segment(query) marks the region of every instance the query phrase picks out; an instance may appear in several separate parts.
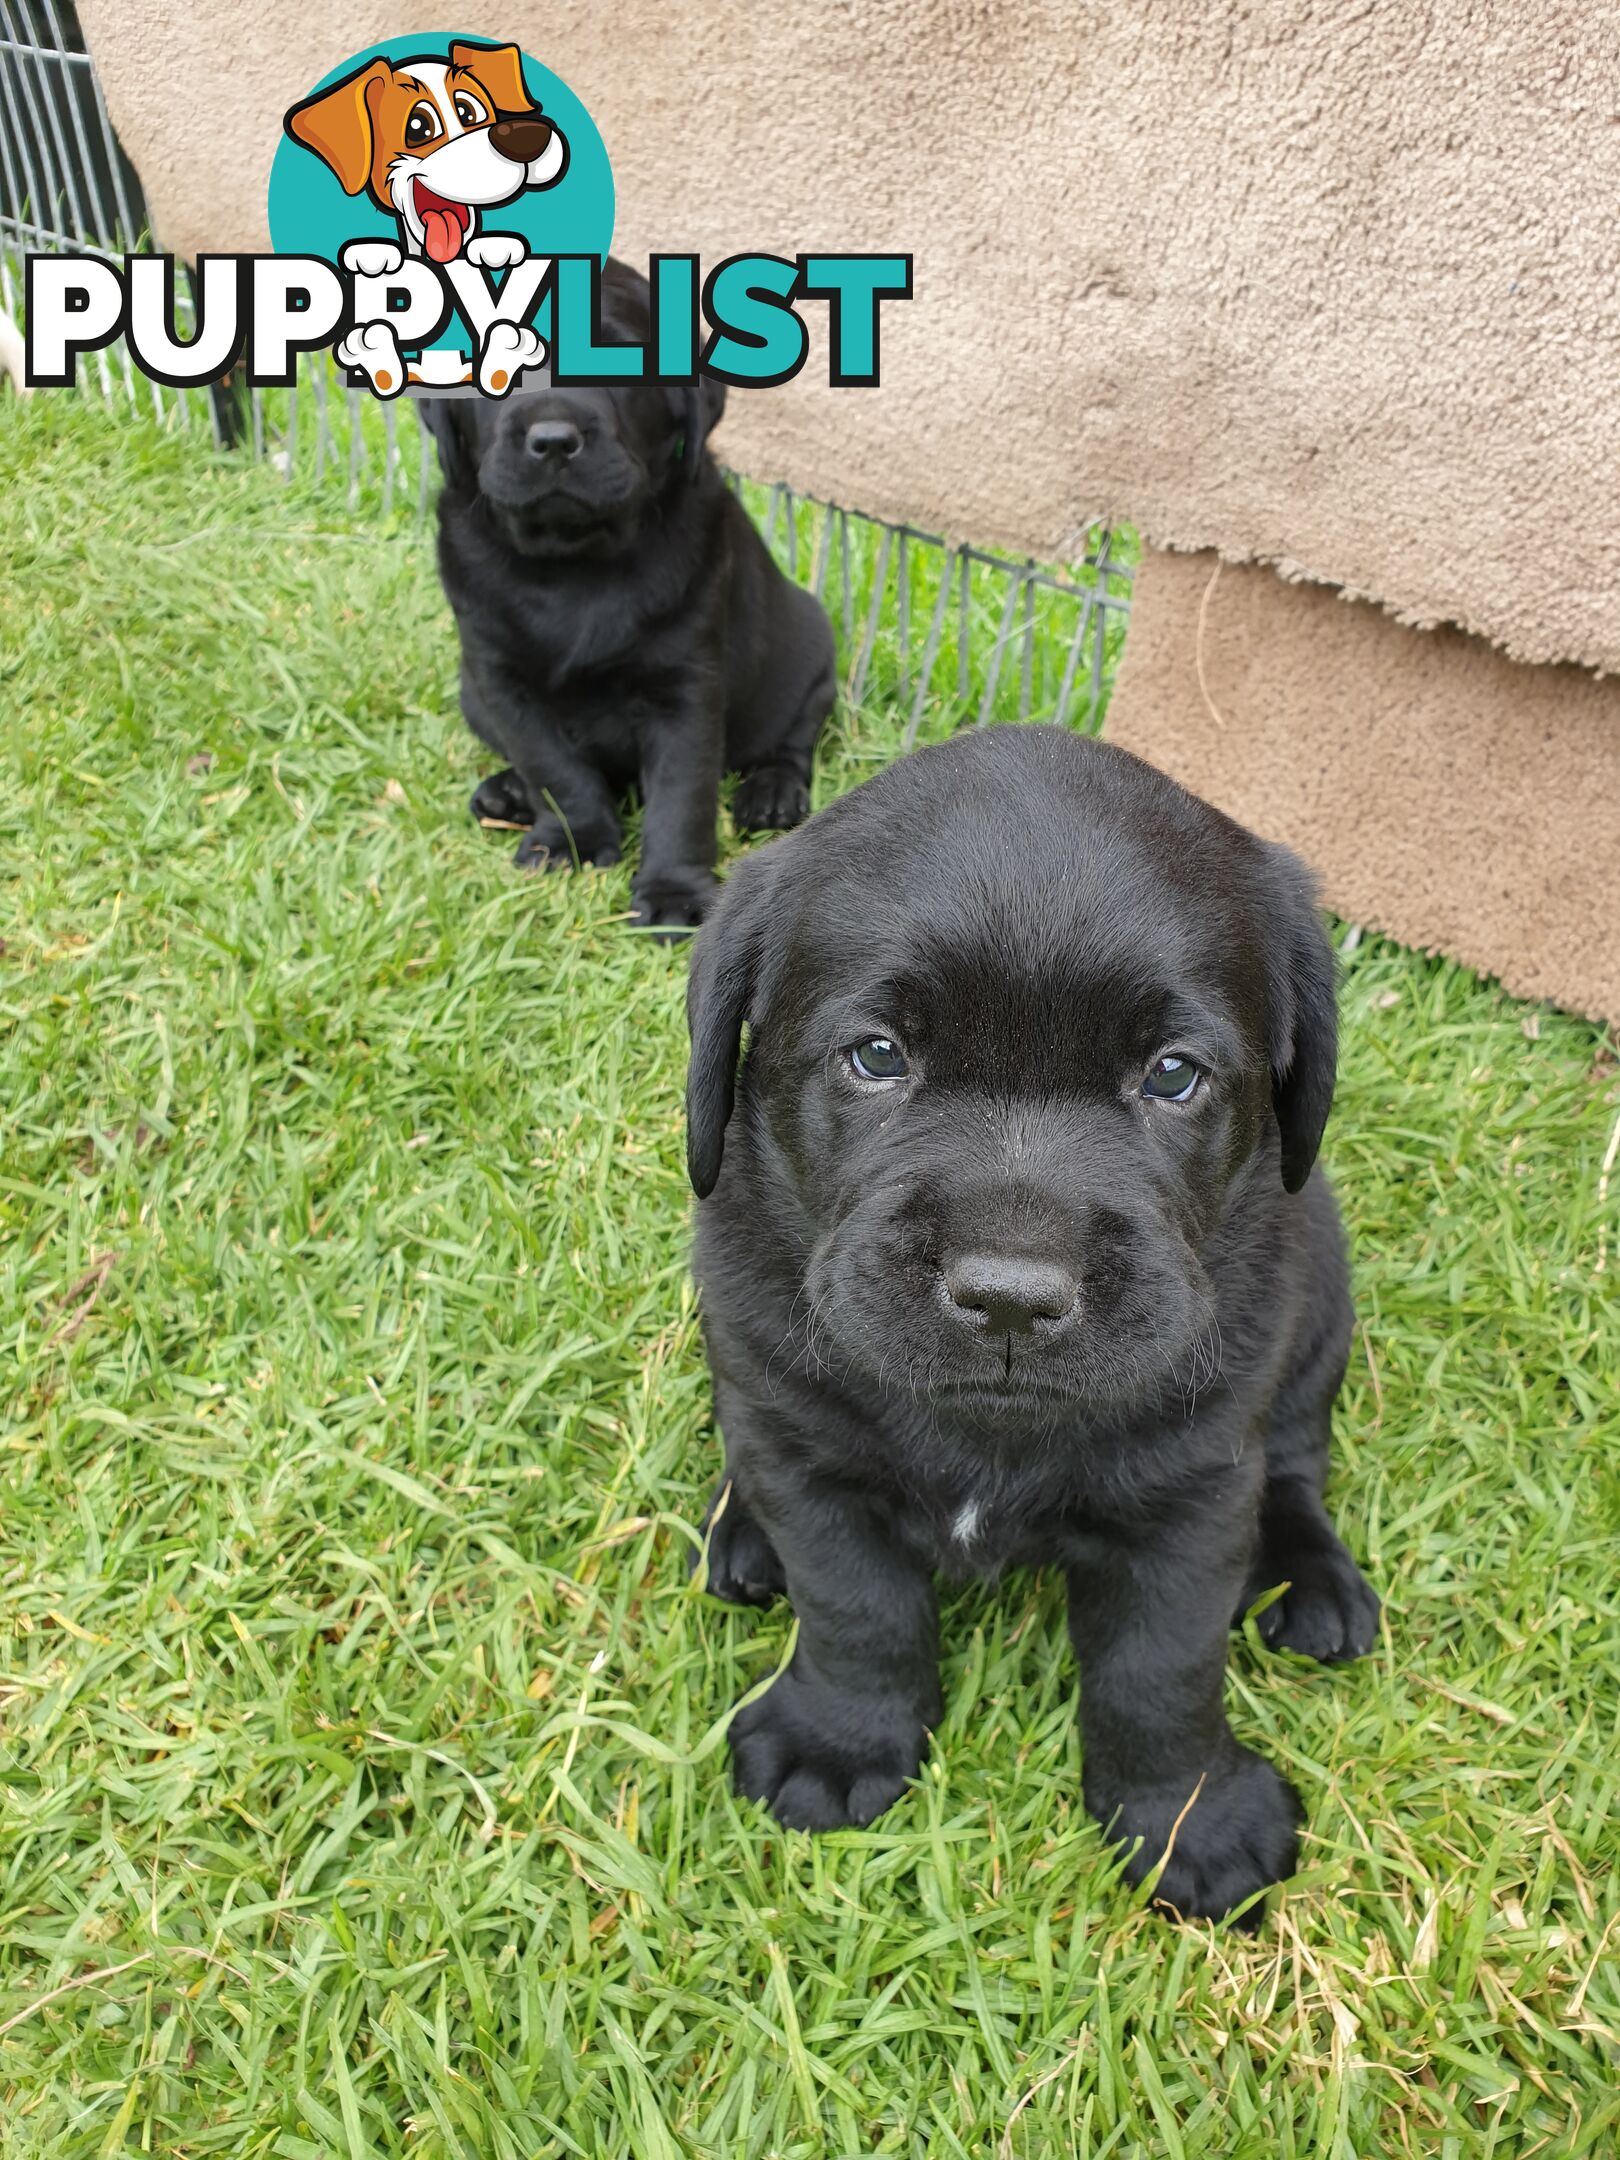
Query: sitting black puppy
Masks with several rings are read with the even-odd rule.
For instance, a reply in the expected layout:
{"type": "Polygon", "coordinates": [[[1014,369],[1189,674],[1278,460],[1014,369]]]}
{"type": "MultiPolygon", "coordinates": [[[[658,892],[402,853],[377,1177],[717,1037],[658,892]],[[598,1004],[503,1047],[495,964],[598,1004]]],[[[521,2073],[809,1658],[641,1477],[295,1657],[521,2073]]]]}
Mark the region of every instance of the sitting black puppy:
{"type": "MultiPolygon", "coordinates": [[[[808,813],[812,746],[834,700],[834,640],[824,609],[781,574],[741,505],[728,492],[705,444],[724,407],[724,386],[706,379],[689,389],[632,383],[610,389],[520,390],[499,403],[479,396],[424,401],[420,410],[437,443],[445,482],[439,505],[439,567],[462,637],[462,710],[471,729],[509,762],[473,794],[473,815],[530,824],[515,858],[523,866],[618,861],[622,842],[618,798],[634,784],[645,801],[640,866],[633,885],[634,920],[679,931],[698,924],[713,896],[719,783],[725,768],[741,773],[732,811],[739,829],[790,828],[808,813]]],[[[643,340],[650,329],[647,280],[611,259],[602,279],[604,334],[609,341],[643,340]]]]}
{"type": "Polygon", "coordinates": [[[1171,1850],[1156,1896],[1182,1915],[1223,1915],[1293,1869],[1300,1805],[1282,1776],[1232,1736],[1221,1702],[1228,1630],[1263,1591],[1288,1585],[1257,1623],[1267,1641],[1332,1662],[1370,1649],[1379,1606],[1323,1508],[1332,1403],[1346,1364],[1352,1317],[1337,1206],[1314,1162],[1335,1084],[1333,960],[1302,867],[1128,754],[1054,729],[1027,726],[966,735],[903,759],[737,869],[696,949],[690,985],[689,1165],[700,1206],[695,1259],[728,1471],[707,1520],[709,1588],[740,1603],[789,1596],[800,1627],[791,1667],[730,1729],[737,1786],[793,1827],[868,1824],[918,1770],[940,1711],[933,1570],[990,1576],[1008,1565],[1061,1564],[1080,1664],[1085,1805],[1116,1839],[1137,1842],[1127,1870],[1138,1881],[1171,1850]]]}

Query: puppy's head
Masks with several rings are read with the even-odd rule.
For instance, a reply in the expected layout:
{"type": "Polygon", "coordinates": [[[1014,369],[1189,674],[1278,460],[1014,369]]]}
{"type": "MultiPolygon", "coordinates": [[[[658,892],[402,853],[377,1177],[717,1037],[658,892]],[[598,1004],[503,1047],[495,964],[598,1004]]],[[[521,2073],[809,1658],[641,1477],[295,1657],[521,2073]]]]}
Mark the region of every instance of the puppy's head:
{"type": "Polygon", "coordinates": [[[697,943],[690,988],[689,1164],[695,1190],[707,1197],[732,1151],[744,1191],[797,1214],[809,1240],[806,1292],[820,1355],[931,1402],[1014,1423],[1042,1401],[1117,1405],[1195,1386],[1213,1359],[1214,1269],[1245,1267],[1240,1221],[1301,1187],[1312,1167],[1334,1089],[1335,1021],[1332,959],[1302,867],[1127,754],[1047,728],[969,734],[905,759],[738,868],[697,943]]]}
{"type": "Polygon", "coordinates": [[[448,60],[424,56],[395,64],[377,59],[287,113],[286,131],[325,162],[350,196],[365,192],[379,207],[399,215],[411,244],[437,262],[449,262],[461,251],[478,209],[508,202],[525,189],[553,186],[567,167],[567,145],[561,133],[541,113],[526,90],[518,48],[453,44],[448,60]]]}
{"type": "MultiPolygon", "coordinates": [[[[437,442],[448,495],[479,499],[498,532],[518,552],[537,557],[608,557],[630,545],[671,490],[685,485],[702,464],[708,435],[724,410],[724,386],[707,379],[692,387],[629,382],[609,388],[525,389],[497,402],[480,398],[423,400],[419,411],[437,442]]],[[[650,333],[647,280],[610,258],[602,277],[604,333],[613,341],[641,341],[650,333]]]]}

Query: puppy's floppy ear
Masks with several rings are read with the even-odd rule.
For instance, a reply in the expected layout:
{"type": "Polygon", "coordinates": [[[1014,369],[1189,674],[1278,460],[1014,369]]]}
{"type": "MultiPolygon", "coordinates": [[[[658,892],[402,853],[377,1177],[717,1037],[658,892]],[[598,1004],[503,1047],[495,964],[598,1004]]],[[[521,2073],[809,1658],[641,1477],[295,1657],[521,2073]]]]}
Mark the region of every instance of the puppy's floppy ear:
{"type": "Polygon", "coordinates": [[[1289,850],[1274,846],[1267,849],[1271,903],[1267,959],[1268,1050],[1274,1107],[1280,1131],[1282,1180],[1287,1192],[1298,1192],[1315,1162],[1335,1088],[1337,1031],[1335,959],[1317,908],[1313,882],[1306,868],[1289,850]]]}
{"type": "Polygon", "coordinates": [[[437,446],[441,470],[447,487],[458,492],[475,490],[479,454],[476,403],[474,399],[440,398],[415,401],[420,421],[437,446]]]}
{"type": "Polygon", "coordinates": [[[358,195],[368,184],[374,149],[372,96],[392,77],[388,63],[378,59],[320,94],[288,110],[283,119],[287,134],[321,158],[335,174],[347,195],[358,195]]]}
{"type": "Polygon", "coordinates": [[[687,1002],[691,1049],[686,1095],[688,1170],[698,1199],[708,1198],[720,1174],[725,1131],[733,1110],[744,1020],[757,1023],[764,1004],[769,959],[768,940],[774,911],[769,899],[779,871],[781,842],[773,843],[745,859],[730,875],[718,903],[697,935],[688,982],[687,1002]]]}
{"type": "Polygon", "coordinates": [[[523,78],[521,51],[514,45],[490,47],[454,42],[450,46],[450,66],[470,72],[489,92],[500,116],[507,117],[526,113],[536,109],[523,78]]]}
{"type": "Polygon", "coordinates": [[[670,393],[676,409],[677,425],[682,438],[681,459],[683,469],[689,473],[695,472],[703,457],[708,437],[724,413],[726,401],[726,385],[708,376],[702,374],[695,385],[677,387],[670,393]]]}

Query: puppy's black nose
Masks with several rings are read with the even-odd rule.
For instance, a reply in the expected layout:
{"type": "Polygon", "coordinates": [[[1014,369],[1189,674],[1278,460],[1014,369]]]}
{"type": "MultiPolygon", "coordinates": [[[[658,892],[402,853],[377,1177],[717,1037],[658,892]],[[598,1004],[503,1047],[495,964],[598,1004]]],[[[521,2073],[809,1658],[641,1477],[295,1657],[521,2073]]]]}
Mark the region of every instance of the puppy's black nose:
{"type": "Polygon", "coordinates": [[[1078,1301],[1078,1285],[1072,1274],[1059,1263],[1027,1256],[969,1253],[952,1258],[944,1272],[947,1294],[958,1316],[992,1334],[1033,1334],[1040,1322],[1055,1325],[1068,1317],[1078,1301]]]}
{"type": "Polygon", "coordinates": [[[532,457],[561,461],[576,456],[583,445],[583,437],[579,429],[569,421],[537,421],[526,430],[525,447],[532,457]]]}
{"type": "Polygon", "coordinates": [[[543,155],[551,138],[552,130],[545,120],[526,116],[498,117],[489,129],[491,144],[501,155],[518,164],[529,164],[543,155]]]}

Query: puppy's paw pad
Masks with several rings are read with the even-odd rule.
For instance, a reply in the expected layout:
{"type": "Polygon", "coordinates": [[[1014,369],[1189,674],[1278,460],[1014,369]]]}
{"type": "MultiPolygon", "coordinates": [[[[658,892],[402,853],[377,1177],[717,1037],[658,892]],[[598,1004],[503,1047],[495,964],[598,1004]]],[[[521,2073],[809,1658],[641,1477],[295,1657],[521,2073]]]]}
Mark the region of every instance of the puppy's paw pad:
{"type": "Polygon", "coordinates": [[[509,269],[524,260],[528,251],[524,241],[519,235],[490,232],[478,235],[468,241],[463,250],[463,256],[477,267],[487,270],[509,269]]]}
{"type": "Polygon", "coordinates": [[[526,788],[515,770],[507,768],[488,776],[479,783],[470,800],[470,811],[475,820],[514,825],[531,826],[533,821],[533,810],[526,788]]]}
{"type": "MultiPolygon", "coordinates": [[[[1126,1858],[1124,1872],[1130,1883],[1141,1884],[1170,1852],[1152,1892],[1153,1905],[1181,1919],[1220,1919],[1295,1871],[1301,1810],[1296,1792],[1273,1766],[1247,1750],[1238,1750],[1235,1758],[1207,1778],[1194,1800],[1186,1790],[1132,1796],[1120,1806],[1108,1834],[1122,1842],[1140,1838],[1140,1847],[1126,1858]]],[[[1245,1931],[1258,1930],[1265,1913],[1258,1903],[1232,1923],[1245,1931]]],[[[1104,1802],[1092,1808],[1108,1828],[1104,1802]]]]}
{"type": "Polygon", "coordinates": [[[393,276],[403,267],[404,257],[401,248],[393,242],[384,240],[357,240],[344,244],[339,259],[342,268],[351,275],[378,277],[393,276]]]}
{"type": "Polygon", "coordinates": [[[540,365],[545,355],[545,345],[538,333],[531,328],[498,321],[491,325],[481,348],[477,371],[478,387],[487,395],[498,397],[508,394],[520,381],[523,369],[540,365]]]}
{"type": "MultiPolygon", "coordinates": [[[[705,1591],[722,1601],[743,1606],[764,1607],[786,1591],[785,1579],[779,1558],[764,1531],[748,1512],[730,1482],[724,1480],[711,1503],[704,1525],[707,1559],[705,1591]]],[[[700,1556],[693,1554],[694,1569],[700,1556]]]]}
{"type": "Polygon", "coordinates": [[[1260,1636],[1271,1648],[1287,1650],[1323,1663],[1346,1662],[1369,1654],[1377,1640],[1380,1600],[1343,1547],[1299,1552],[1275,1568],[1271,1580],[1287,1580],[1288,1588],[1257,1617],[1260,1636]]]}
{"type": "Polygon", "coordinates": [[[791,1669],[759,1700],[738,1713],[730,1729],[734,1782],[739,1796],[764,1803],[785,1827],[809,1830],[867,1826],[899,1799],[922,1763],[927,1741],[923,1721],[901,1703],[844,1697],[798,1681],[791,1669]]]}
{"type": "Polygon", "coordinates": [[[700,925],[719,892],[719,882],[711,872],[694,870],[638,880],[632,892],[632,921],[635,927],[649,929],[666,941],[686,936],[700,925]]]}
{"type": "Polygon", "coordinates": [[[808,817],[810,805],[809,787],[798,773],[786,767],[771,765],[758,768],[740,779],[732,799],[732,820],[739,833],[791,829],[808,817]]]}

